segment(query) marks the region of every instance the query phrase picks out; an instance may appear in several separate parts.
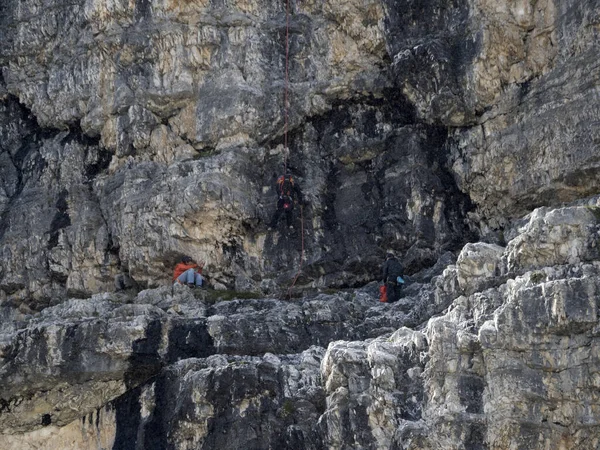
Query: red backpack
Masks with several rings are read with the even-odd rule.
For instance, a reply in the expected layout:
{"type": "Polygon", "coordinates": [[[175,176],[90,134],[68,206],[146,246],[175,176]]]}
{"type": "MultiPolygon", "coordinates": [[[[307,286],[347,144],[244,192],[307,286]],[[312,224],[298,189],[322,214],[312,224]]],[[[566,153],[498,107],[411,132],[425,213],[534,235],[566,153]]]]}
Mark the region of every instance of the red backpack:
{"type": "Polygon", "coordinates": [[[388,303],[387,291],[387,287],[385,284],[379,287],[380,297],[380,302],[388,303]]]}

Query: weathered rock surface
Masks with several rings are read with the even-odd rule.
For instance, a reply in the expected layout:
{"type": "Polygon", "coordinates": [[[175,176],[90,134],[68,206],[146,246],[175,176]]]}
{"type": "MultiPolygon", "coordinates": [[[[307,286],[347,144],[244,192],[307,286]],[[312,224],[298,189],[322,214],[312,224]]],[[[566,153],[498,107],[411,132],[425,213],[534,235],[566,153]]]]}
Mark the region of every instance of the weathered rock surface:
{"type": "Polygon", "coordinates": [[[290,1],[288,53],[286,3],[267,0],[142,0],[134,2],[91,0],[4,0],[0,8],[0,448],[15,449],[333,448],[338,449],[593,449],[600,446],[598,400],[599,178],[599,4],[598,0],[431,0],[316,0],[290,1]],[[294,229],[266,229],[275,209],[274,181],[286,164],[307,200],[296,208],[294,229]],[[398,252],[408,274],[403,297],[394,306],[377,303],[378,265],[389,248],[398,252]],[[172,264],[184,253],[205,260],[210,291],[170,286],[172,264]],[[286,52],[289,56],[289,136],[285,135],[286,52]],[[258,298],[224,301],[232,289],[258,298]],[[279,299],[297,276],[293,301],[279,299]]]}
{"type": "Polygon", "coordinates": [[[476,223],[486,235],[538,206],[575,200],[598,192],[595,123],[598,113],[595,2],[499,2],[467,0],[408,4],[396,1],[292,2],[290,10],[290,153],[282,150],[286,15],[283,5],[266,2],[147,2],[140,4],[53,1],[11,0],[1,5],[1,151],[0,236],[4,263],[0,277],[2,295],[37,310],[65,296],[79,297],[111,289],[114,277],[122,272],[144,288],[165,283],[175,257],[186,252],[208,261],[214,285],[269,293],[281,287],[299,265],[302,227],[306,261],[302,285],[356,286],[376,278],[376,265],[387,248],[399,250],[412,273],[430,265],[443,253],[477,237],[476,223]],[[286,159],[309,201],[291,234],[265,230],[275,208],[273,182],[286,159]]]}
{"type": "Polygon", "coordinates": [[[153,375],[167,362],[172,362],[184,356],[207,356],[213,353],[211,339],[206,330],[206,322],[202,318],[186,319],[168,315],[162,310],[151,305],[114,305],[111,300],[97,299],[93,300],[73,300],[45,310],[40,317],[32,320],[27,327],[10,336],[4,336],[2,343],[2,377],[4,381],[2,390],[3,406],[7,414],[2,414],[2,426],[5,430],[22,431],[39,424],[41,410],[49,422],[62,426],[79,417],[81,408],[90,413],[153,375]],[[181,347],[182,338],[186,344],[181,347]]]}
{"type": "MultiPolygon", "coordinates": [[[[596,124],[599,110],[598,91],[599,64],[595,56],[598,52],[598,1],[540,1],[480,2],[479,14],[484,22],[482,50],[473,64],[476,86],[487,86],[485,95],[481,95],[481,112],[474,127],[454,130],[452,149],[453,171],[462,190],[468,191],[471,198],[479,207],[479,212],[494,228],[527,213],[535,207],[569,202],[598,192],[598,137],[596,124]]],[[[462,86],[471,92],[469,83],[462,86]]]]}
{"type": "Polygon", "coordinates": [[[308,125],[302,146],[290,158],[309,204],[297,218],[295,230],[268,232],[266,226],[273,213],[275,193],[272,188],[281,154],[270,155],[267,148],[225,150],[216,156],[166,165],[153,161],[133,163],[104,174],[110,155],[100,148],[74,141],[63,131],[51,139],[42,141],[39,148],[15,150],[23,159],[5,166],[20,180],[19,191],[5,202],[11,206],[4,213],[2,251],[7,264],[3,266],[1,286],[6,297],[37,310],[65,294],[78,297],[112,289],[114,276],[122,271],[142,286],[157,286],[168,281],[176,256],[186,252],[206,260],[211,283],[246,290],[270,292],[288,284],[299,266],[303,229],[305,253],[304,272],[300,283],[318,286],[348,286],[370,281],[376,277],[384,248],[405,249],[405,262],[415,270],[434,262],[442,251],[455,249],[465,229],[461,219],[469,204],[457,191],[449,193],[444,187],[449,177],[435,148],[443,142],[438,130],[417,125],[407,125],[395,130],[392,103],[379,123],[391,131],[377,134],[379,107],[365,104],[336,109],[329,120],[308,125]],[[356,126],[373,135],[366,155],[363,133],[356,135],[356,126]],[[54,174],[59,172],[63,178],[57,183],[54,174]]]}
{"type": "MultiPolygon", "coordinates": [[[[563,234],[560,243],[576,249],[578,241],[593,236],[598,240],[598,221],[586,206],[553,211],[537,210],[533,213],[524,233],[511,241],[501,259],[510,262],[515,253],[537,255],[535,269],[529,265],[511,266],[515,270],[502,285],[458,298],[445,316],[431,320],[427,328],[430,358],[425,379],[428,403],[423,413],[425,426],[415,436],[414,429],[401,439],[412,438],[400,448],[437,448],[441,439],[446,440],[448,447],[459,448],[485,444],[487,448],[595,448],[599,437],[593,430],[598,420],[594,380],[598,368],[597,347],[599,263],[597,257],[591,258],[587,255],[562,255],[558,252],[545,252],[542,246],[526,247],[524,241],[545,243],[556,239],[559,230],[568,229],[569,222],[584,215],[587,219],[578,220],[578,230],[563,234]]],[[[491,257],[487,263],[501,265],[500,259],[491,257]]]]}
{"type": "Polygon", "coordinates": [[[323,294],[290,302],[272,299],[213,301],[214,292],[183,287],[146,290],[135,296],[107,294],[86,300],[72,300],[30,316],[7,315],[20,326],[2,335],[2,448],[25,448],[45,438],[58,443],[72,436],[81,448],[209,448],[435,448],[594,448],[599,440],[596,389],[600,260],[592,243],[600,239],[600,223],[591,206],[575,206],[556,210],[545,208],[534,211],[516,230],[506,248],[488,244],[466,245],[453,266],[414,278],[400,302],[390,305],[377,303],[375,286],[333,294],[323,294]],[[581,249],[578,242],[588,242],[587,250],[561,253],[560,248],[581,249]],[[416,330],[405,327],[423,324],[416,330]]]}
{"type": "Polygon", "coordinates": [[[324,349],[312,348],[298,355],[282,357],[267,353],[262,357],[230,357],[216,356],[201,360],[186,360],[176,364],[163,371],[153,384],[115,401],[116,413],[130,422],[116,432],[114,449],[142,448],[170,449],[189,448],[321,448],[318,428],[314,426],[324,406],[324,397],[320,382],[319,366],[324,349]]]}
{"type": "Polygon", "coordinates": [[[290,155],[282,149],[286,19],[283,5],[266,2],[148,2],[141,4],[86,2],[11,0],[1,5],[0,90],[1,248],[4,261],[0,278],[2,294],[37,310],[63,296],[79,297],[111,289],[114,276],[123,272],[144,288],[166,282],[175,256],[186,252],[208,261],[215,284],[269,293],[283,285],[300,263],[300,216],[293,233],[267,233],[266,226],[275,208],[273,182],[286,158],[309,202],[302,215],[307,263],[302,282],[322,286],[356,286],[377,277],[375,265],[388,247],[398,249],[413,273],[435,262],[441,254],[477,237],[476,223],[486,235],[536,207],[572,201],[598,192],[596,119],[597,115],[597,2],[499,2],[469,0],[407,4],[393,0],[361,2],[292,2],[290,20],[290,155]]]}
{"type": "Polygon", "coordinates": [[[329,346],[322,365],[322,374],[327,396],[327,409],[320,419],[326,431],[324,442],[327,448],[389,448],[393,441],[397,428],[406,421],[416,421],[421,418],[424,389],[422,374],[426,359],[427,344],[425,337],[421,332],[409,330],[404,328],[387,337],[364,342],[334,342],[329,346]]]}
{"type": "Polygon", "coordinates": [[[453,127],[449,144],[452,170],[460,187],[478,207],[479,219],[484,219],[489,226],[497,228],[539,206],[568,202],[598,192],[598,140],[596,123],[600,106],[598,99],[598,1],[494,1],[480,0],[434,1],[405,7],[404,1],[385,1],[387,47],[393,61],[394,74],[407,98],[414,104],[417,115],[430,123],[442,122],[453,127]]]}
{"type": "Polygon", "coordinates": [[[219,302],[211,306],[207,298],[211,292],[198,290],[196,298],[186,286],[144,291],[133,299],[120,295],[100,295],[84,300],[71,300],[31,316],[21,317],[13,330],[6,330],[1,336],[0,373],[3,383],[0,393],[4,414],[0,414],[0,422],[3,432],[22,432],[44,423],[64,426],[79,416],[92,412],[158,374],[162,368],[179,360],[192,357],[199,358],[217,355],[261,356],[265,354],[296,354],[313,346],[326,347],[332,340],[373,337],[390,332],[415,319],[400,311],[407,308],[406,302],[389,307],[375,302],[372,294],[366,291],[333,295],[321,295],[309,300],[294,302],[271,299],[219,302]]]}

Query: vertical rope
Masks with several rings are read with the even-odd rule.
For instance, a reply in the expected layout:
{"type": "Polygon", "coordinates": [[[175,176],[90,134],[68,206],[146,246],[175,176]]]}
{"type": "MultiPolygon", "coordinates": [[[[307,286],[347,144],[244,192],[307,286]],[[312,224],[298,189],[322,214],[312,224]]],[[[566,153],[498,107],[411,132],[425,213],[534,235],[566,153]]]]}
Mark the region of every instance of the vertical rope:
{"type": "Polygon", "coordinates": [[[304,244],[304,238],[303,215],[303,206],[300,207],[301,211],[301,255],[299,268],[288,290],[287,297],[291,299],[292,292],[291,292],[300,274],[303,267],[304,255],[305,251],[304,244]]]}
{"type": "Polygon", "coordinates": [[[284,103],[284,175],[287,169],[288,149],[288,133],[289,111],[289,0],[286,0],[286,46],[285,69],[284,103]]]}
{"type": "MultiPolygon", "coordinates": [[[[290,0],[286,0],[286,45],[285,68],[284,104],[284,178],[287,171],[288,155],[288,139],[289,117],[289,14],[290,16],[289,6],[290,0]]],[[[301,255],[299,268],[289,288],[288,287],[287,297],[291,299],[292,290],[303,268],[304,255],[305,251],[304,236],[303,205],[300,206],[301,212],[301,255]]]]}

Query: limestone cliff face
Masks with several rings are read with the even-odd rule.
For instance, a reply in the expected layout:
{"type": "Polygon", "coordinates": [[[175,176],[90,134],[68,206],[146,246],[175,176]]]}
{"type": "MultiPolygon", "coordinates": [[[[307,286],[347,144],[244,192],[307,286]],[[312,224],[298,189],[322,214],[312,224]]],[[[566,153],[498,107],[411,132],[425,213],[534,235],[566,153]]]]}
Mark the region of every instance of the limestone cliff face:
{"type": "Polygon", "coordinates": [[[596,2],[510,1],[444,1],[413,4],[400,1],[292,2],[290,8],[290,154],[283,152],[286,18],[284,2],[158,2],[51,1],[10,0],[2,3],[1,91],[2,251],[5,262],[1,276],[2,294],[37,309],[64,295],[81,296],[112,289],[114,276],[123,272],[144,287],[165,283],[175,255],[188,252],[208,261],[215,284],[270,293],[278,288],[300,260],[299,210],[294,233],[266,232],[275,207],[273,184],[286,158],[308,201],[304,216],[306,269],[303,284],[351,286],[373,279],[384,248],[399,250],[413,273],[431,264],[446,250],[457,250],[463,242],[497,230],[535,207],[571,201],[597,193],[597,57],[596,2]]]}
{"type": "Polygon", "coordinates": [[[600,146],[597,123],[600,115],[600,2],[568,0],[307,0],[286,2],[265,0],[3,0],[0,7],[0,447],[11,449],[211,449],[215,448],[390,449],[598,448],[598,335],[600,146]],[[307,203],[296,208],[293,228],[268,229],[278,196],[273,186],[286,161],[307,203]],[[409,275],[402,299],[395,305],[378,304],[376,282],[383,254],[396,249],[409,275]],[[183,253],[207,261],[208,291],[169,286],[172,265],[183,253]],[[286,34],[289,30],[289,148],[284,148],[286,34]],[[280,299],[298,272],[293,303],[280,299]]]}
{"type": "Polygon", "coordinates": [[[400,302],[389,305],[376,302],[376,283],[358,290],[318,295],[293,302],[271,299],[216,301],[212,291],[165,287],[141,292],[133,298],[123,294],[105,294],[82,300],[71,300],[33,315],[5,314],[3,321],[12,325],[1,334],[2,411],[0,418],[2,448],[155,449],[269,448],[398,449],[481,448],[595,448],[600,441],[597,390],[598,367],[598,303],[600,284],[598,198],[591,204],[560,209],[538,208],[519,226],[506,247],[485,243],[467,244],[454,264],[442,265],[413,279],[400,302]]]}
{"type": "Polygon", "coordinates": [[[175,257],[185,252],[207,261],[213,285],[270,293],[286,283],[299,265],[303,227],[306,268],[301,284],[317,286],[356,286],[377,277],[377,266],[386,248],[401,250],[413,272],[434,263],[445,250],[457,250],[466,238],[465,213],[472,208],[468,197],[457,190],[447,166],[446,127],[421,122],[393,78],[387,46],[388,6],[377,1],[327,2],[292,2],[289,19],[289,89],[290,151],[283,149],[286,12],[282,2],[257,1],[221,2],[108,2],[100,1],[62,2],[3,1],[0,93],[2,97],[1,133],[3,137],[2,250],[5,262],[0,282],[4,295],[37,310],[56,301],[56,297],[89,295],[112,289],[114,276],[122,272],[143,287],[166,283],[175,257]],[[278,198],[273,186],[286,160],[308,203],[301,215],[298,207],[294,232],[266,232],[278,198]]]}

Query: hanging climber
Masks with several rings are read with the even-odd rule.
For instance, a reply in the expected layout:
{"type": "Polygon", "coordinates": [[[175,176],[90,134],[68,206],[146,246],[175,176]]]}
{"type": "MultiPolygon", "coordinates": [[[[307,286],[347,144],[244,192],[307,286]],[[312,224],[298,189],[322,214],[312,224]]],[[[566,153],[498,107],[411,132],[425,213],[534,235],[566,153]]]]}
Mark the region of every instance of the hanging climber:
{"type": "Polygon", "coordinates": [[[404,283],[403,274],[403,267],[392,252],[388,252],[386,255],[386,260],[382,267],[382,274],[383,282],[386,286],[387,302],[392,303],[398,301],[402,287],[404,283]]]}
{"type": "Polygon", "coordinates": [[[286,224],[289,229],[293,229],[293,215],[294,205],[297,203],[303,204],[302,194],[295,182],[289,170],[286,170],[284,174],[279,177],[276,182],[276,191],[278,194],[277,208],[269,226],[269,230],[276,228],[282,214],[285,215],[286,220],[286,224]]]}
{"type": "Polygon", "coordinates": [[[204,266],[204,260],[197,264],[188,256],[183,256],[180,262],[174,267],[173,283],[187,284],[186,285],[191,288],[203,286],[204,278],[201,274],[204,266]]]}

